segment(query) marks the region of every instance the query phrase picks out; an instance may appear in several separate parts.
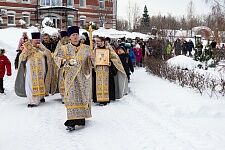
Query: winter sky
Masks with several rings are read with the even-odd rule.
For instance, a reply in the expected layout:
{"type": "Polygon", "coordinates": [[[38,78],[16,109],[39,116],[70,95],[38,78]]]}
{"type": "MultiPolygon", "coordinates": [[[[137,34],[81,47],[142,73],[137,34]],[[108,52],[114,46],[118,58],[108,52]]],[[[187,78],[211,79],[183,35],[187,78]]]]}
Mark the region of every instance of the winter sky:
{"type": "MultiPolygon", "coordinates": [[[[160,13],[163,15],[172,14],[170,15],[177,16],[186,16],[187,14],[187,7],[190,0],[122,0],[118,0],[118,17],[121,18],[127,18],[128,11],[127,10],[128,5],[129,1],[131,1],[131,4],[133,4],[137,3],[140,9],[140,14],[142,14],[144,9],[144,5],[146,5],[148,9],[149,13],[150,16],[159,14],[160,13]]],[[[195,10],[196,14],[200,15],[203,14],[207,14],[209,11],[210,13],[210,6],[209,4],[205,4],[205,0],[193,0],[195,10]]]]}

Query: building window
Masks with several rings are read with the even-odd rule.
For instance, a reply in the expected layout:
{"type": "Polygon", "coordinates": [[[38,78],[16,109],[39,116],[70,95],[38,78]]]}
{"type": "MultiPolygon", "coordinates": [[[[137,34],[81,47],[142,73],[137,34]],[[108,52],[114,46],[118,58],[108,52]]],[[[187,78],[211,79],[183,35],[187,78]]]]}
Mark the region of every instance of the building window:
{"type": "Polygon", "coordinates": [[[30,0],[22,0],[22,3],[30,3],[30,0]]]}
{"type": "Polygon", "coordinates": [[[60,28],[61,26],[61,19],[56,17],[53,17],[51,18],[53,22],[55,28],[60,28]]]}
{"type": "Polygon", "coordinates": [[[2,25],[4,23],[2,17],[0,17],[0,25],[2,25]]]}
{"type": "Polygon", "coordinates": [[[80,0],[80,7],[86,7],[86,0],[80,0]]]}
{"type": "Polygon", "coordinates": [[[7,14],[7,24],[10,25],[16,25],[15,22],[15,14],[17,14],[13,11],[8,11],[7,14]]]}
{"type": "Polygon", "coordinates": [[[28,12],[24,12],[22,13],[23,17],[22,19],[26,22],[26,25],[30,25],[30,13],[28,12]]]}
{"type": "Polygon", "coordinates": [[[100,16],[99,19],[99,23],[100,27],[104,27],[105,21],[105,16],[100,16]]]}
{"type": "Polygon", "coordinates": [[[74,2],[73,4],[74,0],[67,0],[67,6],[73,6],[74,4],[74,2]]]}
{"type": "Polygon", "coordinates": [[[16,0],[5,0],[8,2],[16,2],[16,0]]]}
{"type": "Polygon", "coordinates": [[[104,9],[105,7],[105,0],[99,0],[99,7],[100,9],[104,9]]]}
{"type": "Polygon", "coordinates": [[[86,16],[80,16],[80,27],[84,29],[86,24],[86,16]]]}
{"type": "Polygon", "coordinates": [[[42,6],[62,6],[62,0],[40,0],[41,7],[42,6]]]}
{"type": "Polygon", "coordinates": [[[69,26],[73,26],[74,19],[74,15],[68,15],[67,24],[69,26]]]}

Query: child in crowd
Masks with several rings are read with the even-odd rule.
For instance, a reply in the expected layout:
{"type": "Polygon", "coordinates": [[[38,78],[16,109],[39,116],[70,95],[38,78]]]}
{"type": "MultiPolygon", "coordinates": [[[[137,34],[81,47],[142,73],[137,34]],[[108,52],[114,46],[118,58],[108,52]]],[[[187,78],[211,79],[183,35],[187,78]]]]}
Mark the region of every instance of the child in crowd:
{"type": "Polygon", "coordinates": [[[0,93],[4,93],[3,80],[5,73],[6,72],[7,72],[7,76],[11,76],[11,64],[8,58],[6,58],[8,57],[4,55],[5,51],[5,49],[0,49],[0,93]]]}

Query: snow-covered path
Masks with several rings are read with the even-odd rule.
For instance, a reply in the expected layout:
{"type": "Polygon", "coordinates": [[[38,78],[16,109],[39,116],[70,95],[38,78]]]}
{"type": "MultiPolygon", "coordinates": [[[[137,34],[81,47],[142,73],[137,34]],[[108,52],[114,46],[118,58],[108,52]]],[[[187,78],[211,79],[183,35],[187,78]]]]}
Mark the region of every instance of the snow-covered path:
{"type": "Polygon", "coordinates": [[[60,102],[58,94],[47,98],[45,103],[36,108],[26,108],[27,103],[26,99],[17,97],[14,93],[13,89],[15,74],[13,77],[6,80],[6,95],[0,95],[0,117],[1,121],[0,128],[0,150],[60,150],[64,149],[69,150],[103,150],[107,149],[112,150],[225,150],[225,101],[210,99],[206,96],[202,96],[195,94],[192,90],[180,87],[146,73],[144,69],[137,69],[132,76],[132,80],[130,84],[131,93],[122,99],[102,107],[93,105],[92,110],[93,117],[88,120],[85,128],[77,128],[77,130],[71,133],[67,132],[63,124],[66,118],[66,112],[64,107],[60,102]]]}

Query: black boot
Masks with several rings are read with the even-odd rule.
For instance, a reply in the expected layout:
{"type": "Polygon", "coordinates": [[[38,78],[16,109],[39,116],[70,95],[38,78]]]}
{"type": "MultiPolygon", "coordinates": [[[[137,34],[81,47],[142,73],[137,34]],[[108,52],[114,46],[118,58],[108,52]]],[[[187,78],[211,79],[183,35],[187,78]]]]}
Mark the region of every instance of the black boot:
{"type": "Polygon", "coordinates": [[[3,78],[0,78],[0,93],[4,93],[3,82],[3,78]]]}
{"type": "Polygon", "coordinates": [[[45,101],[45,98],[43,98],[39,101],[42,103],[46,102],[45,101]]]}
{"type": "Polygon", "coordinates": [[[39,105],[33,104],[28,104],[27,106],[28,108],[37,107],[39,105]]]}
{"type": "Polygon", "coordinates": [[[75,130],[75,126],[67,126],[66,130],[70,131],[70,132],[75,130]]]}
{"type": "Polygon", "coordinates": [[[101,102],[100,101],[99,106],[106,106],[108,102],[101,102]]]}

